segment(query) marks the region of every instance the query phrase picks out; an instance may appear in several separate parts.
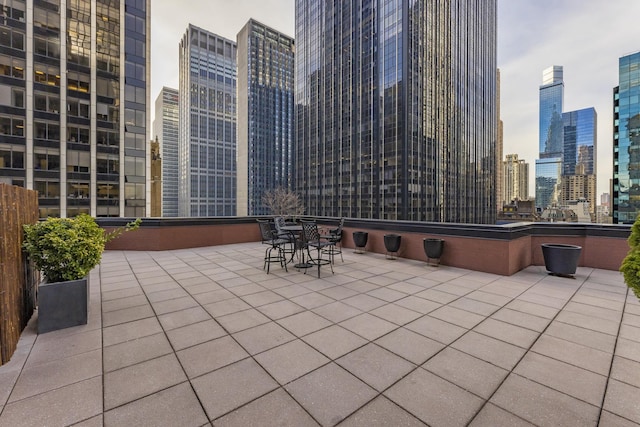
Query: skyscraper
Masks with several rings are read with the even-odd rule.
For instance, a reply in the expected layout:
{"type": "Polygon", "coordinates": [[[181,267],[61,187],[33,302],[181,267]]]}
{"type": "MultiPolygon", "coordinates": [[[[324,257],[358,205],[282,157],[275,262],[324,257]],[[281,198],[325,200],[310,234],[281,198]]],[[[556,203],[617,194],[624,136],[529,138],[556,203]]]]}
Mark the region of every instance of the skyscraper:
{"type": "Polygon", "coordinates": [[[563,136],[563,117],[562,119],[564,93],[563,70],[562,66],[553,66],[543,70],[543,83],[539,90],[539,151],[540,159],[536,161],[536,206],[543,209],[558,201],[560,188],[560,180],[562,168],[563,136]]]}
{"type": "Polygon", "coordinates": [[[76,0],[26,1],[15,0],[2,3],[3,18],[0,22],[0,182],[24,186],[39,191],[40,216],[73,216],[83,212],[98,216],[146,216],[150,209],[150,190],[147,178],[150,172],[148,126],[149,114],[150,0],[76,0]]]}
{"type": "Polygon", "coordinates": [[[560,198],[561,204],[565,205],[570,201],[584,199],[590,203],[590,213],[595,214],[596,198],[596,182],[597,117],[596,110],[592,107],[575,111],[563,113],[563,137],[564,141],[560,198]]]}
{"type": "Polygon", "coordinates": [[[179,124],[180,128],[179,141],[179,215],[195,217],[202,216],[234,216],[236,212],[236,43],[190,24],[180,44],[179,67],[179,124]]]}
{"type": "Polygon", "coordinates": [[[354,2],[307,0],[296,0],[296,129],[294,188],[301,196],[307,212],[317,215],[408,220],[495,223],[496,132],[496,0],[444,2],[433,0],[417,2],[391,0],[354,2]]]}
{"type": "Polygon", "coordinates": [[[163,87],[155,102],[155,119],[153,125],[153,129],[154,135],[159,139],[162,162],[162,217],[178,217],[178,147],[179,125],[179,94],[178,90],[166,87],[163,87]]]}
{"type": "Polygon", "coordinates": [[[529,184],[529,164],[523,159],[518,159],[518,154],[507,154],[502,166],[503,171],[502,175],[503,177],[504,199],[501,203],[506,204],[514,200],[527,200],[529,196],[528,188],[529,184]]]}
{"type": "Polygon", "coordinates": [[[270,213],[268,209],[262,202],[263,192],[281,187],[290,188],[293,133],[293,115],[294,39],[251,19],[237,35],[238,57],[238,152],[237,193],[238,215],[265,215],[270,213]]]}
{"type": "Polygon", "coordinates": [[[613,97],[614,140],[613,147],[613,223],[633,223],[640,212],[640,71],[640,51],[632,54],[624,56],[619,59],[619,86],[614,88],[613,97]]]}

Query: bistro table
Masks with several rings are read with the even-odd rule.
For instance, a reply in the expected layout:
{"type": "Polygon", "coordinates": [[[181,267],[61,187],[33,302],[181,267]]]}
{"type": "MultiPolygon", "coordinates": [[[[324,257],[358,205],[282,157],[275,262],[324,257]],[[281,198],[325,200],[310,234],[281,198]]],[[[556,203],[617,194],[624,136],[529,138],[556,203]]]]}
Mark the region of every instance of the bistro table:
{"type": "MultiPolygon", "coordinates": [[[[293,266],[298,269],[304,268],[304,269],[312,267],[314,265],[305,261],[304,246],[304,239],[302,235],[303,229],[303,225],[288,225],[280,227],[280,229],[289,233],[293,237],[294,241],[295,248],[299,249],[301,256],[300,258],[301,262],[293,266]]],[[[295,254],[295,251],[294,251],[289,262],[292,262],[295,254]]]]}

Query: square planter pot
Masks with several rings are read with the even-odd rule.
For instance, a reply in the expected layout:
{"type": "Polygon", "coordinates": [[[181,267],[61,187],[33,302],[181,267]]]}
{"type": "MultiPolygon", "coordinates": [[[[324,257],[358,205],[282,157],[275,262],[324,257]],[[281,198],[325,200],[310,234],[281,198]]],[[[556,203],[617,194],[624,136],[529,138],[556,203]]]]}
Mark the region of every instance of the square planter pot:
{"type": "Polygon", "coordinates": [[[87,324],[88,318],[89,294],[89,279],[88,276],[82,279],[71,281],[48,283],[44,282],[39,285],[37,298],[38,302],[38,333],[43,333],[80,325],[87,324]]]}

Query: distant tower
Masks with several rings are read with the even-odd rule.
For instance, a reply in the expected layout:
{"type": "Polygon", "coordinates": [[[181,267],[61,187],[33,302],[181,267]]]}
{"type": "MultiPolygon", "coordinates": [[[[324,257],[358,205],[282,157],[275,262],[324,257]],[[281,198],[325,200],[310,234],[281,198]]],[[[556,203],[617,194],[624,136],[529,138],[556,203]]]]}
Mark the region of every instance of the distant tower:
{"type": "Polygon", "coordinates": [[[566,205],[570,201],[576,201],[584,199],[590,203],[589,212],[595,215],[596,199],[596,174],[597,166],[596,162],[597,136],[597,115],[595,109],[591,107],[585,109],[563,113],[564,131],[564,144],[560,199],[561,204],[566,205]]]}
{"type": "Polygon", "coordinates": [[[634,223],[640,212],[640,80],[637,73],[640,68],[640,51],[619,58],[619,86],[614,88],[613,97],[614,116],[613,169],[614,173],[612,198],[613,206],[613,224],[634,223]]]}
{"type": "Polygon", "coordinates": [[[153,125],[154,136],[159,139],[162,162],[162,217],[178,217],[178,139],[179,131],[178,106],[179,94],[178,90],[166,87],[163,87],[155,102],[155,117],[153,125]]]}
{"type": "Polygon", "coordinates": [[[151,149],[151,154],[150,158],[151,164],[150,182],[151,190],[151,210],[150,217],[160,217],[162,213],[162,161],[160,151],[160,146],[157,136],[156,139],[151,141],[150,145],[151,149]]]}
{"type": "Polygon", "coordinates": [[[560,179],[562,170],[563,134],[563,103],[564,93],[563,70],[562,66],[553,66],[543,70],[543,83],[539,90],[539,160],[536,160],[536,206],[543,209],[559,201],[560,179]]]}
{"type": "Polygon", "coordinates": [[[503,204],[507,204],[516,199],[521,200],[527,200],[529,197],[528,189],[529,183],[529,164],[523,159],[518,159],[518,154],[507,154],[505,159],[502,163],[502,171],[503,181],[502,185],[504,189],[504,199],[503,204]]]}
{"type": "Polygon", "coordinates": [[[500,98],[501,88],[500,71],[498,68],[497,73],[496,96],[497,133],[496,148],[496,197],[496,212],[502,212],[503,204],[510,201],[506,199],[505,194],[506,189],[505,186],[505,180],[504,176],[505,170],[503,166],[503,137],[504,133],[503,128],[503,121],[501,120],[500,109],[500,98]]]}
{"type": "Polygon", "coordinates": [[[179,128],[179,215],[187,217],[222,216],[236,216],[236,43],[190,24],[179,46],[179,128]]]}
{"type": "Polygon", "coordinates": [[[265,215],[271,213],[262,202],[262,197],[265,191],[280,188],[289,188],[292,170],[294,63],[294,39],[251,19],[237,35],[238,55],[238,132],[237,215],[265,215]]]}

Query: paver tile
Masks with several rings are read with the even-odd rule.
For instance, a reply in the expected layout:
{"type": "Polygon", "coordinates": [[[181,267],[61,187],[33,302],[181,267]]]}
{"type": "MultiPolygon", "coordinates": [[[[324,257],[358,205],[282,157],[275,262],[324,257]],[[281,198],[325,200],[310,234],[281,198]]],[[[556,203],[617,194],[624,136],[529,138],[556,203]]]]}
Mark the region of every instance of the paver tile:
{"type": "Polygon", "coordinates": [[[591,371],[603,375],[608,375],[612,357],[611,353],[603,352],[599,350],[543,334],[534,345],[531,350],[535,352],[591,371]]]}
{"type": "Polygon", "coordinates": [[[640,423],[640,405],[637,398],[638,392],[637,388],[634,387],[616,380],[610,380],[607,389],[603,409],[617,415],[637,423],[640,423]]]}
{"type": "Polygon", "coordinates": [[[392,303],[373,309],[370,313],[376,316],[398,325],[403,325],[417,319],[423,315],[417,312],[392,303]]]}
{"type": "Polygon", "coordinates": [[[172,347],[164,333],[152,335],[110,346],[103,349],[103,368],[104,372],[108,372],[168,354],[173,353],[172,347]]]}
{"type": "Polygon", "coordinates": [[[525,350],[521,348],[493,338],[471,331],[466,334],[454,342],[451,347],[486,361],[507,370],[511,370],[518,362],[525,352],[525,350]]]}
{"type": "Polygon", "coordinates": [[[337,323],[350,318],[358,315],[362,313],[362,311],[338,301],[332,303],[318,307],[312,310],[312,311],[333,322],[337,323]]]}
{"type": "Polygon", "coordinates": [[[230,333],[235,333],[259,325],[270,322],[270,319],[259,311],[255,309],[248,309],[216,318],[216,320],[224,329],[230,333]]]}
{"type": "Polygon", "coordinates": [[[342,300],[342,302],[358,309],[364,312],[370,311],[386,304],[386,301],[366,294],[359,294],[342,300]]]}
{"type": "Polygon", "coordinates": [[[508,371],[477,358],[448,347],[427,361],[422,367],[427,370],[485,399],[489,398],[508,374],[508,371]]]}
{"type": "Polygon", "coordinates": [[[258,419],[261,427],[313,427],[318,425],[308,413],[282,389],[278,389],[257,399],[214,421],[212,426],[219,427],[248,426],[255,425],[258,419]]]}
{"type": "Polygon", "coordinates": [[[521,427],[533,427],[534,425],[513,414],[506,411],[488,402],[475,417],[469,425],[471,427],[493,427],[498,426],[521,427]]]}
{"type": "Polygon", "coordinates": [[[166,331],[177,328],[211,319],[211,317],[201,306],[174,312],[158,316],[158,318],[164,330],[166,331]]]}
{"type": "Polygon", "coordinates": [[[404,376],[417,366],[375,344],[370,343],[336,360],[337,363],[351,373],[375,389],[381,392],[404,376]]]}
{"type": "Polygon", "coordinates": [[[528,349],[539,336],[537,332],[531,330],[490,318],[487,318],[473,329],[474,331],[506,342],[523,348],[528,349]]]}
{"type": "Polygon", "coordinates": [[[249,353],[253,355],[277,346],[294,339],[294,336],[281,326],[274,322],[270,322],[265,324],[261,325],[233,334],[233,336],[249,353]]]}
{"type": "Polygon", "coordinates": [[[191,386],[185,382],[108,411],[104,415],[104,424],[116,426],[170,425],[186,427],[190,426],[197,427],[206,424],[208,420],[191,386]]]}
{"type": "Polygon", "coordinates": [[[490,402],[536,425],[553,427],[575,425],[575,426],[596,425],[599,412],[598,407],[593,406],[565,394],[539,384],[517,375],[511,374],[493,396],[490,402]]]}
{"type": "Polygon", "coordinates": [[[388,390],[384,392],[384,396],[388,398],[430,426],[459,426],[466,425],[473,417],[482,405],[483,400],[447,381],[423,369],[419,368],[397,383],[388,390]]]}
{"type": "Polygon", "coordinates": [[[335,359],[367,343],[367,340],[337,325],[334,325],[303,337],[303,340],[318,350],[331,359],[335,359]]]}
{"type": "Polygon", "coordinates": [[[406,328],[427,337],[445,344],[449,344],[465,333],[467,329],[463,328],[428,315],[426,315],[404,326],[406,328]]]}
{"type": "Polygon", "coordinates": [[[371,341],[397,328],[398,326],[392,323],[364,312],[363,314],[344,321],[339,325],[371,341]]]}
{"type": "Polygon", "coordinates": [[[277,320],[300,312],[305,310],[304,308],[292,302],[287,300],[283,300],[258,307],[258,310],[273,320],[277,320]]]}
{"type": "Polygon", "coordinates": [[[634,386],[640,388],[640,362],[631,360],[614,355],[610,378],[620,381],[634,386]]]}
{"type": "Polygon", "coordinates": [[[452,307],[451,305],[446,305],[428,314],[430,317],[434,317],[439,319],[459,326],[468,329],[472,328],[483,320],[485,317],[471,312],[452,307]]]}
{"type": "Polygon", "coordinates": [[[286,390],[323,426],[332,426],[338,423],[376,396],[376,391],[334,363],[330,363],[300,378],[286,386],[286,390]]]}
{"type": "Polygon", "coordinates": [[[277,384],[253,359],[246,359],[191,380],[193,387],[209,418],[214,419],[226,414],[265,394],[277,388],[277,384]]]}
{"type": "Polygon", "coordinates": [[[193,378],[207,373],[249,357],[249,354],[229,336],[218,338],[177,352],[176,354],[189,378],[193,378]]]}
{"type": "Polygon", "coordinates": [[[545,335],[551,336],[588,347],[607,352],[612,352],[614,348],[616,337],[611,335],[587,329],[561,322],[553,321],[545,331],[545,335]]]}
{"type": "Polygon", "coordinates": [[[388,350],[404,358],[417,365],[422,364],[443,348],[444,344],[425,337],[419,334],[404,328],[400,328],[374,341],[375,343],[388,350]]]}
{"type": "Polygon", "coordinates": [[[432,301],[415,296],[409,296],[402,299],[395,301],[394,304],[401,306],[420,313],[426,314],[440,308],[442,304],[432,301]]]}
{"type": "Polygon", "coordinates": [[[358,427],[362,426],[379,427],[395,426],[414,427],[426,427],[426,424],[423,423],[414,416],[403,409],[383,396],[379,396],[373,400],[350,416],[344,421],[340,423],[340,427],[358,427]]]}
{"type": "Polygon", "coordinates": [[[305,311],[279,320],[276,322],[298,337],[300,337],[332,325],[332,322],[310,311],[305,311]]]}
{"type": "Polygon", "coordinates": [[[215,320],[211,319],[167,331],[166,334],[173,347],[174,351],[182,350],[182,349],[218,338],[227,334],[215,320]]]}
{"type": "Polygon", "coordinates": [[[255,358],[265,370],[281,384],[286,384],[329,362],[329,359],[307,344],[300,340],[295,340],[259,354],[255,358]]]}

